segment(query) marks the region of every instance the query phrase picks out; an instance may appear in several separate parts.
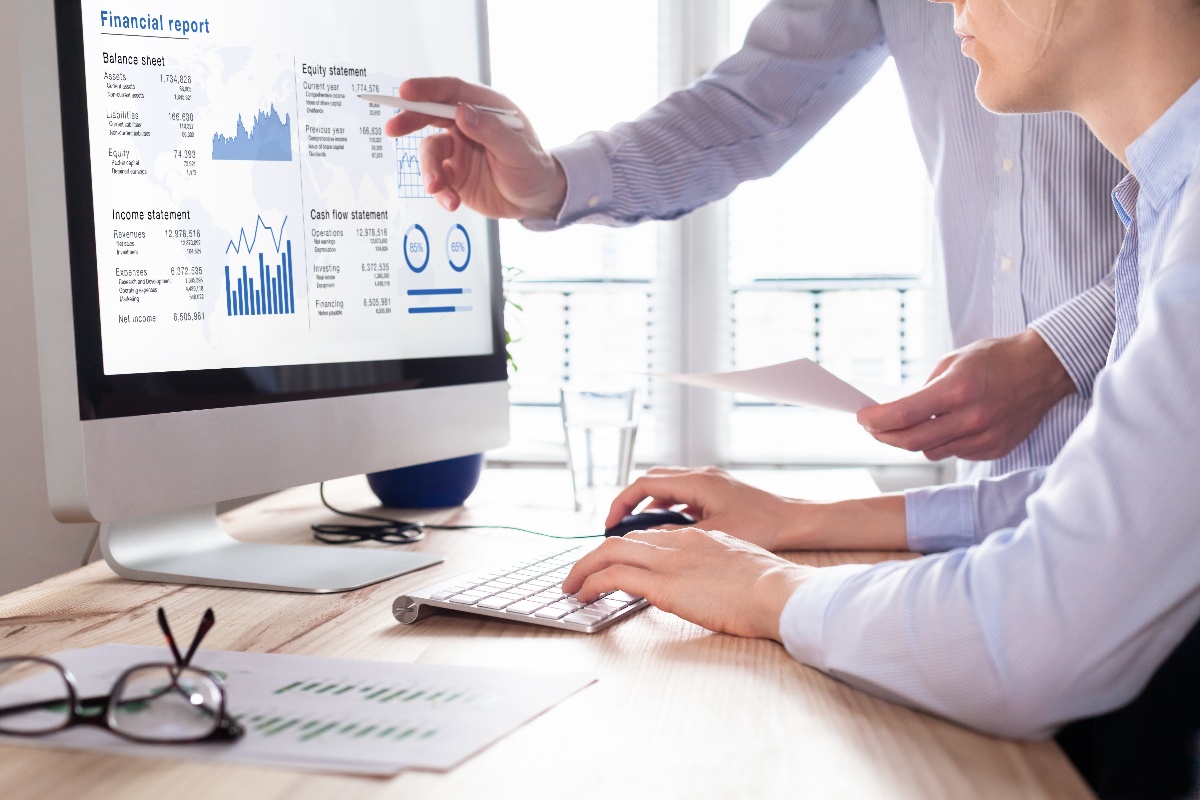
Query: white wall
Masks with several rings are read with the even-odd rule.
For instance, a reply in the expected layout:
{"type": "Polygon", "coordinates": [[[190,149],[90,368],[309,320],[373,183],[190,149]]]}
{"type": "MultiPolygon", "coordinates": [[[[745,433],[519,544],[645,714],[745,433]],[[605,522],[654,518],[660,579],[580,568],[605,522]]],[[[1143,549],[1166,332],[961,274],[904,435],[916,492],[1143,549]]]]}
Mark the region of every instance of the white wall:
{"type": "Polygon", "coordinates": [[[0,2],[0,60],[5,66],[0,84],[0,109],[8,109],[6,121],[0,125],[0,593],[13,591],[79,565],[93,525],[63,525],[52,519],[47,498],[37,362],[24,155],[24,144],[20,114],[11,113],[21,107],[20,85],[17,78],[18,48],[16,3],[0,2]]]}

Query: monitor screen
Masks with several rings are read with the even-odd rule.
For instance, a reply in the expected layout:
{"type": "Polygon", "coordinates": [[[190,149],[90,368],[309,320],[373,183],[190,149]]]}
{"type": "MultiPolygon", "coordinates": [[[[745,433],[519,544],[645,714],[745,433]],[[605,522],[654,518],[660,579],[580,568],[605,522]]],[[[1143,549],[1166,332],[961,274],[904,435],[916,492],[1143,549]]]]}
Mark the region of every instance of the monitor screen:
{"type": "Polygon", "coordinates": [[[478,0],[306,0],[107,2],[57,3],[61,91],[81,417],[92,419],[501,380],[505,377],[494,224],[468,211],[447,212],[423,190],[418,146],[435,128],[394,140],[381,133],[390,110],[359,100],[359,93],[394,93],[406,77],[445,74],[486,81],[486,41],[478,0]]]}

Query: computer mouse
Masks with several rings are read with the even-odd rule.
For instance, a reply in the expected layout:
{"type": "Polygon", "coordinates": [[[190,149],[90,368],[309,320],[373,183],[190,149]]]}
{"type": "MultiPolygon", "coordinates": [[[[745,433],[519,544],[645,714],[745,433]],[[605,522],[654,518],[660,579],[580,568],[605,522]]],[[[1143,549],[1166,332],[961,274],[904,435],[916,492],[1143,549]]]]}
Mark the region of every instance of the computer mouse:
{"type": "Polygon", "coordinates": [[[617,524],[605,530],[605,537],[618,536],[623,536],[631,531],[648,529],[668,525],[690,525],[696,522],[694,518],[685,513],[668,509],[649,508],[640,512],[626,516],[617,524]]]}

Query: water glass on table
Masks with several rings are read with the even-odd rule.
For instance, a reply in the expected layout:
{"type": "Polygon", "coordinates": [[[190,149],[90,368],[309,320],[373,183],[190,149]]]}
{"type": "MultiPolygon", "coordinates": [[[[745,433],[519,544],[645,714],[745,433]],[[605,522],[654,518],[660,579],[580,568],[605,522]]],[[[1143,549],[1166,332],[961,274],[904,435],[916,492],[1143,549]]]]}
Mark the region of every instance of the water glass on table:
{"type": "Polygon", "coordinates": [[[633,457],[640,408],[637,389],[630,387],[607,388],[563,386],[560,391],[560,403],[572,482],[575,510],[596,513],[605,512],[618,491],[628,483],[633,457]]]}

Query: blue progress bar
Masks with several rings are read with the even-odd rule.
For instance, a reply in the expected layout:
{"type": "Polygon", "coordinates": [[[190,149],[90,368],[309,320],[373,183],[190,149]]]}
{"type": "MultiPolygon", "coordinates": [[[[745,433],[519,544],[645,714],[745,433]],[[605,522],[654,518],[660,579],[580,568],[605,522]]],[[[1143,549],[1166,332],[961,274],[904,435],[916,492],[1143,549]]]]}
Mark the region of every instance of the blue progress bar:
{"type": "Polygon", "coordinates": [[[438,313],[465,312],[473,310],[471,306],[461,306],[457,307],[453,306],[437,307],[432,306],[430,307],[410,307],[408,310],[410,314],[425,314],[438,313]]]}
{"type": "Polygon", "coordinates": [[[413,289],[407,290],[407,296],[413,296],[449,295],[460,295],[464,293],[463,288],[445,288],[443,289],[413,289]]]}

